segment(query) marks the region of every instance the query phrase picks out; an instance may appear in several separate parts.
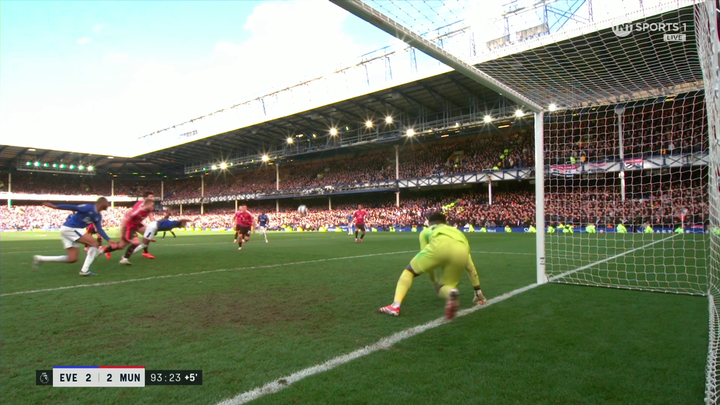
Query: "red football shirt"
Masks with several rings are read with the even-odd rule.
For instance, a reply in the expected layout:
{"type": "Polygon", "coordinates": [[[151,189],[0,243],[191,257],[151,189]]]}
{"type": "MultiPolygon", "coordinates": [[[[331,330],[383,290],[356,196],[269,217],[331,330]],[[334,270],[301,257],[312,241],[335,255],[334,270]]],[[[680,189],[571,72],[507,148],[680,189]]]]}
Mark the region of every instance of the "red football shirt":
{"type": "Polygon", "coordinates": [[[236,212],[234,218],[236,225],[243,227],[251,227],[253,223],[253,217],[250,213],[246,211],[247,212],[236,212]]]}
{"type": "Polygon", "coordinates": [[[132,225],[136,227],[141,227],[143,221],[154,211],[152,210],[147,211],[143,209],[144,201],[138,201],[133,207],[131,211],[126,214],[125,218],[125,222],[126,226],[132,225]]]}
{"type": "Polygon", "coordinates": [[[357,210],[353,215],[353,216],[355,220],[355,224],[360,225],[364,225],[365,223],[365,218],[368,214],[367,211],[363,210],[357,210]]]}

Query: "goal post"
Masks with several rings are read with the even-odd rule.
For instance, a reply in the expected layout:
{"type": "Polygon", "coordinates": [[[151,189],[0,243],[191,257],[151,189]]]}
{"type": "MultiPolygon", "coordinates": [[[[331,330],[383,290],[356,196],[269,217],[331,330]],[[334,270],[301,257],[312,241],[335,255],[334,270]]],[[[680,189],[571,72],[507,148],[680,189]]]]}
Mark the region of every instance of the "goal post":
{"type": "Polygon", "coordinates": [[[536,219],[536,227],[537,231],[536,238],[536,280],[537,284],[543,284],[548,282],[546,267],[546,256],[545,233],[546,226],[545,221],[545,178],[544,147],[544,113],[541,111],[535,113],[534,117],[535,127],[534,125],[535,157],[535,185],[536,219]]]}

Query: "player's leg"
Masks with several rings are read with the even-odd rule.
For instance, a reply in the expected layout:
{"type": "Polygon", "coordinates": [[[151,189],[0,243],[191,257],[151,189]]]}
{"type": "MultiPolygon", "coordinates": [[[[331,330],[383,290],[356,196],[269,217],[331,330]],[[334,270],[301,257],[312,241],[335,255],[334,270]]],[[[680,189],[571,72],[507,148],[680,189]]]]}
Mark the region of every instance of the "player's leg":
{"type": "Polygon", "coordinates": [[[358,242],[359,230],[359,226],[357,225],[356,224],[354,233],[355,237],[355,241],[356,243],[358,242]]]}
{"type": "Polygon", "coordinates": [[[429,244],[412,259],[410,263],[402,273],[397,284],[393,303],[388,306],[380,308],[380,312],[395,316],[399,315],[401,304],[412,285],[414,278],[422,274],[429,273],[442,264],[442,256],[438,254],[435,245],[429,244]]]}
{"type": "Polygon", "coordinates": [[[264,239],[267,244],[268,242],[266,228],[267,227],[261,227],[261,234],[262,234],[264,239]]]}
{"type": "Polygon", "coordinates": [[[175,235],[174,231],[171,230],[170,232],[173,236],[173,238],[176,238],[176,233],[175,235]]]}
{"type": "Polygon", "coordinates": [[[165,239],[166,233],[166,231],[163,231],[163,234],[162,239],[165,239]]]}
{"type": "Polygon", "coordinates": [[[125,265],[131,265],[131,262],[128,260],[136,248],[140,245],[140,241],[137,235],[137,229],[133,228],[128,230],[126,236],[126,240],[129,242],[127,246],[127,250],[119,262],[120,264],[125,265]]]}
{"type": "Polygon", "coordinates": [[[243,243],[245,242],[244,228],[242,228],[238,227],[236,234],[237,234],[236,240],[238,244],[238,250],[242,250],[243,243]]]}
{"type": "Polygon", "coordinates": [[[142,251],[142,257],[150,259],[154,259],[156,257],[149,253],[148,248],[149,244],[154,240],[155,235],[157,231],[157,224],[154,222],[147,226],[143,235],[143,239],[141,244],[134,249],[133,254],[142,251]]]}
{"type": "Polygon", "coordinates": [[[95,276],[96,274],[90,271],[90,266],[100,252],[99,251],[100,243],[89,234],[86,234],[77,241],[83,243],[89,246],[89,249],[87,253],[86,258],[79,274],[81,276],[95,276]]]}
{"type": "Polygon", "coordinates": [[[360,241],[362,242],[366,233],[366,229],[365,225],[362,225],[361,228],[361,234],[360,241]]]}
{"type": "Polygon", "coordinates": [[[238,237],[240,229],[240,227],[236,225],[235,228],[234,240],[233,241],[234,244],[238,242],[238,237]]]}
{"type": "Polygon", "coordinates": [[[460,307],[459,298],[459,292],[457,286],[463,273],[465,272],[469,253],[469,246],[453,241],[439,243],[438,248],[447,254],[447,262],[443,267],[440,282],[439,296],[446,298],[445,314],[447,319],[453,319],[460,307]]]}
{"type": "Polygon", "coordinates": [[[61,238],[66,254],[57,256],[51,256],[37,255],[33,256],[33,266],[37,268],[40,264],[48,262],[63,263],[73,263],[77,261],[78,254],[78,250],[74,243],[78,242],[82,238],[84,230],[66,227],[62,227],[60,231],[61,238]]]}

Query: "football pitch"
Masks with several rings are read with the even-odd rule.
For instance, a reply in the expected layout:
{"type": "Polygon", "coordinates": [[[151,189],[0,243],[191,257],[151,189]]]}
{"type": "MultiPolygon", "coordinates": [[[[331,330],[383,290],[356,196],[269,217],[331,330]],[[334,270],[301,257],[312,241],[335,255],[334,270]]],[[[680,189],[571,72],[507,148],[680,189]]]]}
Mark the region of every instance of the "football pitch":
{"type": "MultiPolygon", "coordinates": [[[[47,263],[37,270],[31,268],[32,254],[63,254],[58,233],[1,234],[0,266],[0,345],[2,356],[0,395],[4,404],[214,404],[224,400],[236,403],[255,398],[254,403],[363,404],[432,403],[536,404],[577,403],[698,403],[703,400],[708,331],[707,300],[702,297],[551,284],[522,289],[535,283],[535,238],[528,234],[470,234],[469,239],[483,290],[491,302],[448,323],[442,320],[444,301],[436,297],[427,276],[416,278],[397,318],[377,313],[377,309],[392,302],[396,280],[418,248],[417,233],[367,233],[365,243],[357,244],[345,233],[270,233],[268,245],[258,235],[239,253],[230,233],[186,233],[150,245],[155,261],[133,256],[131,268],[118,265],[119,252],[109,261],[100,255],[91,268],[99,277],[77,277],[84,255],[73,265],[47,263]],[[203,386],[147,386],[143,388],[55,388],[35,385],[35,370],[64,365],[135,365],[157,370],[202,369],[203,386]]],[[[472,309],[472,286],[465,276],[460,286],[462,309],[472,309]]],[[[597,251],[598,260],[618,253],[597,251]]],[[[621,257],[626,263],[637,251],[621,257]]]]}

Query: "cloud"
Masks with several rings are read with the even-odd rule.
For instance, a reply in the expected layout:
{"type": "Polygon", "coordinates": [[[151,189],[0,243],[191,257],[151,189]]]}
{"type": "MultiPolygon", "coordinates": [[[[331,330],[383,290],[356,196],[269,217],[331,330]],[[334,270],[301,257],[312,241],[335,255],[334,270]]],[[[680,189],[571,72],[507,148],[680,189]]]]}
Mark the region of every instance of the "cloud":
{"type": "MultiPolygon", "coordinates": [[[[121,64],[122,69],[104,69],[96,79],[99,84],[92,97],[68,98],[65,103],[52,103],[44,99],[27,100],[32,109],[20,107],[2,113],[1,131],[18,133],[18,138],[49,148],[66,148],[66,136],[95,137],[100,127],[107,137],[120,141],[120,150],[117,143],[93,142],[81,146],[88,152],[99,153],[138,154],[135,141],[139,137],[230,106],[240,101],[298,83],[303,79],[323,75],[342,65],[349,65],[359,56],[374,49],[360,46],[343,29],[343,25],[350,14],[329,2],[322,0],[292,0],[258,4],[242,26],[250,35],[244,42],[230,38],[216,38],[206,52],[192,55],[192,68],[171,64],[157,56],[140,59],[143,49],[133,49],[131,53],[106,51],[101,54],[106,63],[121,64]],[[41,137],[33,134],[54,134],[41,137]]],[[[90,43],[93,38],[87,37],[76,41],[80,46],[90,43]]]]}
{"type": "Polygon", "coordinates": [[[92,32],[94,33],[98,33],[102,30],[108,26],[106,26],[101,24],[97,24],[93,27],[92,32]]]}
{"type": "Polygon", "coordinates": [[[114,52],[116,53],[111,53],[107,55],[106,55],[105,59],[110,62],[113,63],[122,63],[128,61],[128,56],[126,53],[120,52],[114,52]]]}

